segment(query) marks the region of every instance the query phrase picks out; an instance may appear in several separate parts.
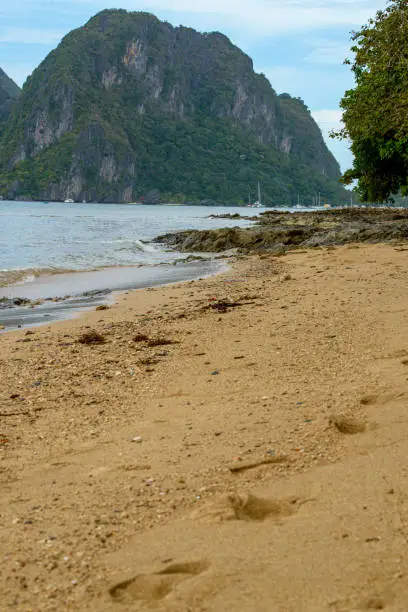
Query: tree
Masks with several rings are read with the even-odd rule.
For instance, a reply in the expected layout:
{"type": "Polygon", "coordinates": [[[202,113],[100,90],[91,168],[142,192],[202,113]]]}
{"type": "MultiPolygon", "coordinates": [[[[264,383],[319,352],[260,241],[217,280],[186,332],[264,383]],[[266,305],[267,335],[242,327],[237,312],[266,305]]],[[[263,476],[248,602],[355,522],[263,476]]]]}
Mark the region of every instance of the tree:
{"type": "Polygon", "coordinates": [[[344,129],[332,136],[351,140],[351,149],[355,158],[353,168],[345,173],[342,180],[346,184],[351,184],[354,180],[358,181],[357,190],[362,202],[389,201],[393,194],[408,192],[408,0],[389,0],[387,8],[379,12],[359,31],[352,35],[354,61],[346,60],[352,67],[355,79],[355,87],[346,92],[340,104],[343,111],[344,129]]]}

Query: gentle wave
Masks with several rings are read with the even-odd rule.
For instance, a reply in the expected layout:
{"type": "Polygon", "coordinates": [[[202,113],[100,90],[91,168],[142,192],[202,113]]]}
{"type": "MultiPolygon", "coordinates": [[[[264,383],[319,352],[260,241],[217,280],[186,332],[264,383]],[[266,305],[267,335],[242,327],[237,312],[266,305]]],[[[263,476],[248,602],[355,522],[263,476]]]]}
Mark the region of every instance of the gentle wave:
{"type": "Polygon", "coordinates": [[[59,268],[52,267],[48,268],[33,268],[9,270],[0,270],[0,287],[4,287],[17,284],[21,285],[28,282],[32,282],[36,278],[46,275],[54,275],[58,274],[71,273],[77,271],[67,268],[59,268]]]}
{"type": "Polygon", "coordinates": [[[140,240],[131,241],[127,240],[118,240],[113,242],[108,243],[111,244],[120,244],[127,243],[127,246],[123,246],[119,248],[115,249],[115,251],[128,251],[132,252],[153,253],[160,252],[156,247],[149,243],[149,244],[140,240]]]}
{"type": "Polygon", "coordinates": [[[134,243],[134,247],[138,248],[142,251],[148,253],[153,253],[158,251],[157,247],[155,247],[152,243],[148,243],[138,240],[137,239],[134,243]]]}
{"type": "Polygon", "coordinates": [[[47,276],[52,276],[70,274],[80,275],[85,273],[114,270],[149,268],[155,268],[161,265],[165,265],[164,261],[159,263],[155,263],[144,264],[140,263],[134,264],[119,264],[115,263],[110,265],[96,266],[90,266],[84,269],[72,268],[59,268],[55,267],[43,268],[34,268],[11,270],[0,270],[0,288],[18,285],[22,286],[27,283],[32,283],[35,279],[47,276]]]}
{"type": "MultiPolygon", "coordinates": [[[[208,218],[209,207],[169,207],[157,206],[149,207],[121,205],[90,205],[82,204],[67,206],[61,203],[9,202],[1,201],[0,206],[0,217],[2,221],[2,235],[0,241],[0,287],[17,284],[34,285],[38,276],[60,274],[64,272],[92,271],[103,268],[129,266],[152,266],[171,263],[186,256],[149,242],[154,236],[187,229],[209,229],[220,226],[250,225],[248,221],[208,218]]],[[[216,207],[209,211],[215,214],[242,212],[242,209],[216,207]]]]}

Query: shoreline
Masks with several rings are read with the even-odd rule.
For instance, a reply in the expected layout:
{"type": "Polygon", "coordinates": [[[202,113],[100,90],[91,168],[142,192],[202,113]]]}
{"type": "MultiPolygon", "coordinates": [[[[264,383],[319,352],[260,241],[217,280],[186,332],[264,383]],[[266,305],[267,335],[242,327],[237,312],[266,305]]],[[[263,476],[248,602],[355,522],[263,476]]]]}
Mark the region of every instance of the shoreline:
{"type": "Polygon", "coordinates": [[[277,210],[264,211],[259,217],[243,217],[239,214],[223,214],[209,217],[231,220],[257,220],[256,224],[246,227],[232,227],[213,229],[176,231],[156,237],[150,242],[169,247],[176,253],[200,253],[201,264],[175,260],[168,264],[124,266],[109,266],[87,270],[49,269],[40,270],[8,271],[14,282],[0,288],[0,326],[11,328],[26,326],[72,317],[89,308],[106,305],[106,296],[112,292],[159,285],[188,279],[207,274],[206,267],[213,265],[215,252],[225,255],[232,251],[244,253],[268,253],[279,255],[301,248],[332,247],[355,242],[378,242],[403,240],[408,234],[408,212],[401,209],[333,209],[289,212],[277,210]],[[179,269],[172,268],[176,263],[187,270],[188,266],[203,268],[186,274],[179,269]]]}
{"type": "Polygon", "coordinates": [[[408,340],[406,251],[391,245],[353,245],[293,252],[279,258],[266,254],[235,258],[227,272],[206,279],[124,293],[108,311],[85,313],[81,318],[35,329],[1,335],[0,450],[2,569],[0,581],[4,607],[47,612],[65,609],[107,612],[156,609],[168,612],[199,610],[253,612],[274,609],[284,612],[368,609],[404,610],[408,596],[406,539],[408,470],[406,413],[408,340]],[[83,334],[99,333],[99,341],[82,343],[83,334]]]}
{"type": "Polygon", "coordinates": [[[115,301],[114,296],[123,292],[183,282],[218,274],[228,265],[219,258],[208,258],[170,264],[161,264],[154,266],[129,266],[104,268],[96,270],[68,272],[62,274],[42,275],[24,283],[0,288],[0,299],[9,300],[12,306],[0,308],[0,333],[6,333],[14,329],[31,327],[36,325],[75,318],[92,308],[106,305],[115,301]],[[22,303],[15,305],[14,300],[22,303]]]}

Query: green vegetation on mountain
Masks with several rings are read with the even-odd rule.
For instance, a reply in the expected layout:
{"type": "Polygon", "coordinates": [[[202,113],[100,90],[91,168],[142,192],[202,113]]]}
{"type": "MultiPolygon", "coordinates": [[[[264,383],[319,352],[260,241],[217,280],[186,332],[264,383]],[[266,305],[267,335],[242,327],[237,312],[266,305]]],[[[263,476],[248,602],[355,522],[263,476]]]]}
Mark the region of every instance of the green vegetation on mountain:
{"type": "Polygon", "coordinates": [[[293,202],[299,193],[308,204],[318,191],[329,199],[344,198],[338,164],[325,145],[320,131],[303,102],[286,94],[277,95],[265,77],[254,72],[251,59],[220,33],[202,34],[184,27],[175,28],[147,13],[129,13],[123,10],[106,10],[95,16],[83,27],[69,33],[28,79],[12,112],[0,143],[0,195],[13,198],[97,200],[102,201],[200,201],[205,199],[228,203],[245,203],[250,188],[254,200],[257,181],[261,181],[264,201],[277,204],[293,202]]]}
{"type": "Polygon", "coordinates": [[[20,92],[20,88],[10,79],[4,71],[0,67],[0,137],[5,123],[8,119],[13,101],[17,98],[20,92]]]}
{"type": "Polygon", "coordinates": [[[376,17],[353,36],[355,57],[352,67],[356,82],[355,88],[346,92],[341,104],[344,111],[343,119],[346,127],[337,136],[350,139],[352,143],[351,147],[355,160],[353,168],[345,173],[343,180],[348,185],[354,180],[358,179],[358,192],[362,201],[369,202],[386,201],[395,193],[408,194],[408,5],[406,0],[392,0],[386,9],[377,13],[376,17]]]}

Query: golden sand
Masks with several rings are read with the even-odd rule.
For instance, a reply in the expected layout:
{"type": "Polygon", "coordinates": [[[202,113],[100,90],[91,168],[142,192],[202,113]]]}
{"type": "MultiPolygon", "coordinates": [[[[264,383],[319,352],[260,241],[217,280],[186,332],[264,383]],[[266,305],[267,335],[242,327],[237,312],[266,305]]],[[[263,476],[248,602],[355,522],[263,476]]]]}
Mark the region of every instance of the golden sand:
{"type": "Polygon", "coordinates": [[[127,611],[296,612],[369,610],[406,611],[408,599],[408,426],[406,405],[408,389],[408,252],[388,245],[312,250],[279,258],[239,257],[227,273],[203,280],[125,294],[111,309],[85,314],[82,319],[0,335],[0,542],[0,609],[32,611],[127,611]],[[95,342],[78,341],[81,335],[96,331],[95,342]]]}

